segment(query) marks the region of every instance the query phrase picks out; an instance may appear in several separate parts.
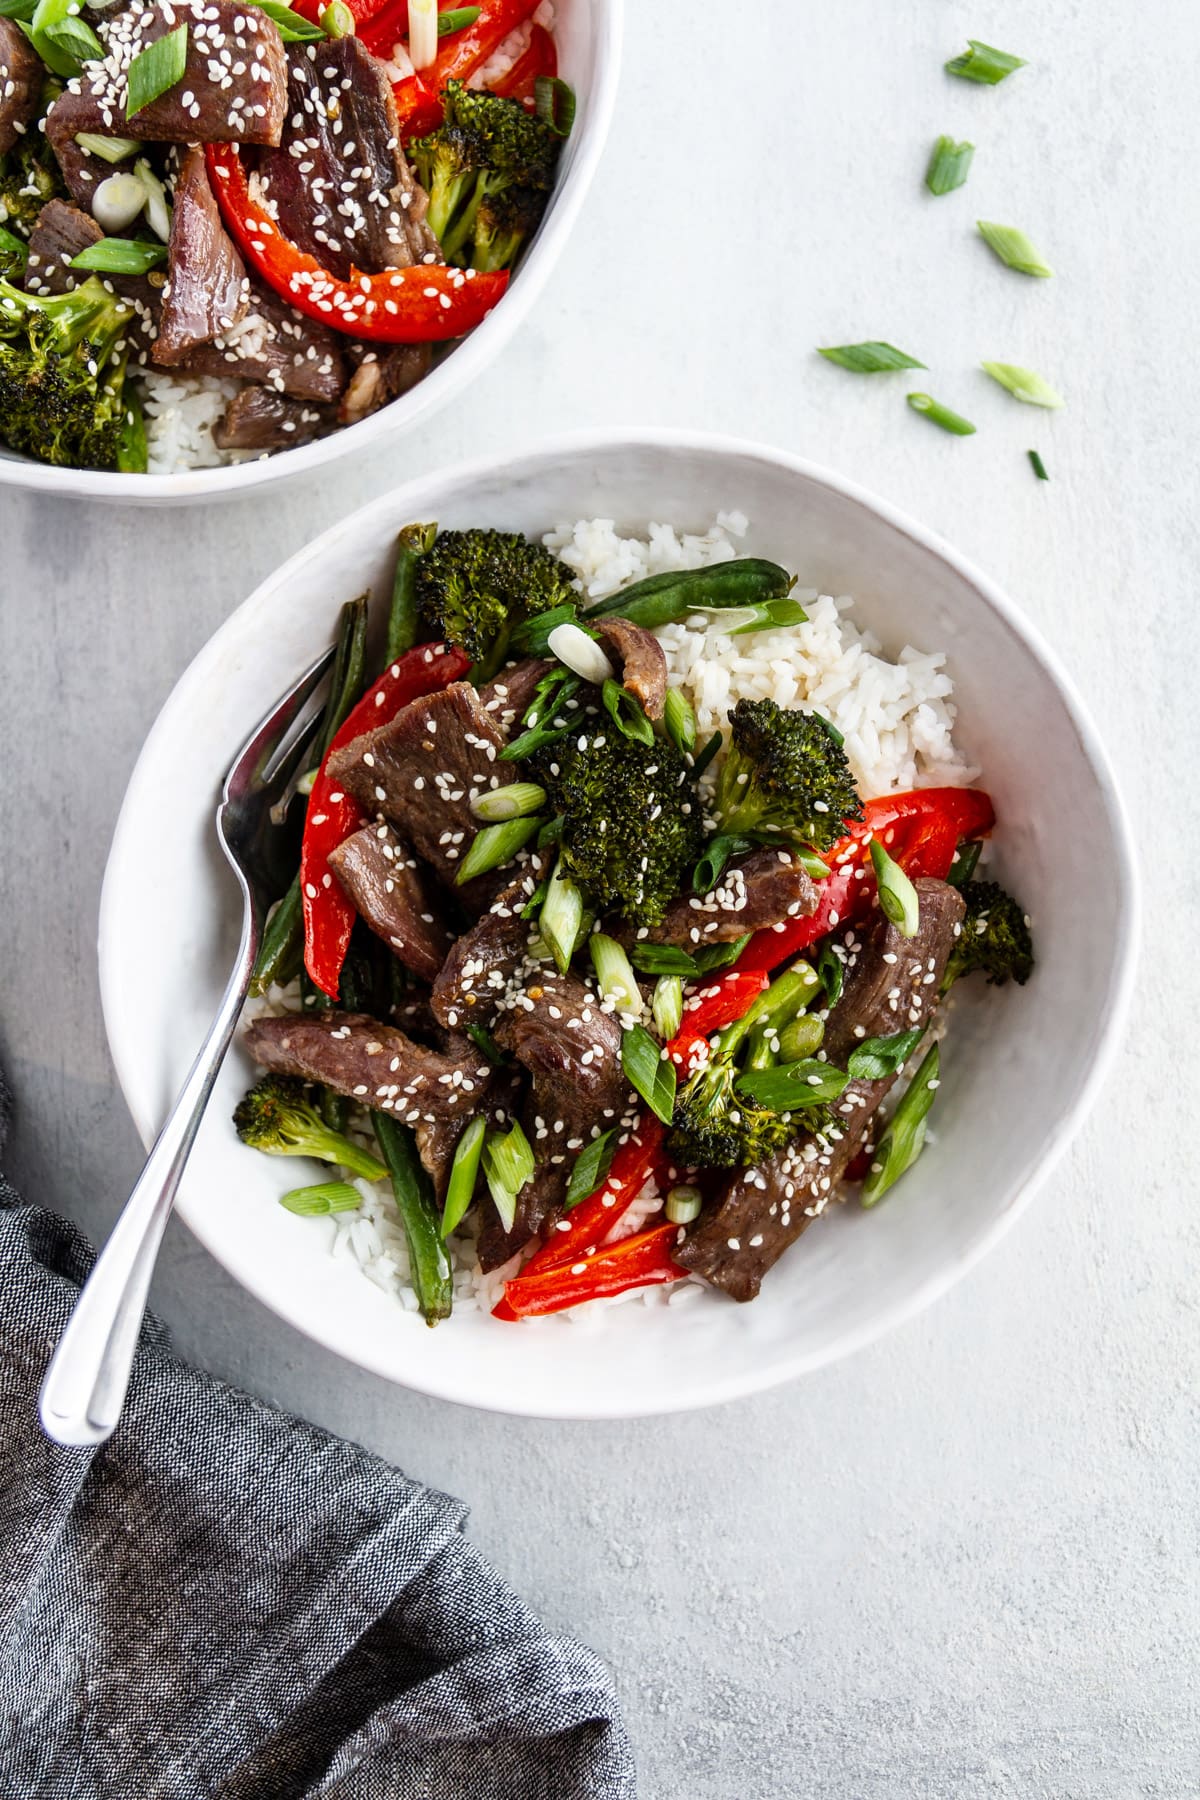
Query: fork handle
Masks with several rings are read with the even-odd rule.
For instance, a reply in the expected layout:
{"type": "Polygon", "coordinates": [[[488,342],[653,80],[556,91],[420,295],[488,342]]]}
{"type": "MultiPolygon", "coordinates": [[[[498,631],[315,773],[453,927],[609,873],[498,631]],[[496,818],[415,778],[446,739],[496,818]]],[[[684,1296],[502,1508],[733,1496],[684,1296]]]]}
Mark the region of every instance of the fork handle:
{"type": "Polygon", "coordinates": [[[97,1257],[46,1372],[38,1399],[41,1423],[48,1437],[66,1446],[94,1446],[103,1443],[113,1431],[122,1410],[158,1250],[203,1114],[235,1029],[247,992],[254,959],[254,922],[246,918],[237,961],[214,1020],[109,1239],[97,1257]]]}

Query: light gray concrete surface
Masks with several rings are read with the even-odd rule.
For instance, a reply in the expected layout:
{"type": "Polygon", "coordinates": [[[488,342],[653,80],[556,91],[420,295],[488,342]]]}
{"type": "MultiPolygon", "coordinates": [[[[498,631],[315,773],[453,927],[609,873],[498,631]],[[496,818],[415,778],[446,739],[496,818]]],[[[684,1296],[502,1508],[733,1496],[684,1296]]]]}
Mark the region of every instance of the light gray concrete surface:
{"type": "Polygon", "coordinates": [[[1123,771],[1146,868],[1149,936],[1127,1048],[1095,1115],[1048,1192],[1003,1247],[932,1312],[851,1361],[783,1391],[702,1416],[592,1427],[513,1422],[434,1404],[347,1368],[262,1311],[175,1226],[153,1294],[184,1353],[470,1498],[475,1539],[556,1628],[578,1633],[612,1662],[652,1800],[1193,1796],[1199,1789],[1197,1529],[1198,1251],[1195,982],[1197,456],[1200,451],[1198,15],[1193,0],[868,5],[634,3],[613,142],[574,244],[509,355],[452,414],[372,462],[242,504],[172,515],[3,497],[2,1049],[19,1090],[17,1173],[29,1192],[103,1234],[138,1167],[139,1149],[110,1072],[97,1000],[94,943],[99,886],[112,824],[144,731],[187,660],[253,583],[296,546],[403,475],[474,452],[501,454],[555,428],[648,421],[725,429],[783,444],[852,476],[935,526],[1011,588],[1075,670],[1123,771]],[[814,344],[886,336],[932,365],[920,383],[978,422],[977,437],[954,441],[906,411],[904,379],[855,380],[814,357],[814,344]],[[1027,56],[1034,65],[995,91],[949,81],[940,68],[971,32],[1027,56]],[[1070,405],[1055,417],[1015,405],[973,368],[982,356],[1030,363],[1063,387],[1070,405]],[[1050,283],[1008,274],[972,234],[977,215],[1023,226],[1058,271],[1050,283]],[[929,143],[943,130],[979,145],[969,189],[934,202],[919,187],[929,143]],[[1038,446],[1053,479],[1038,485],[1024,458],[1038,446]]]}

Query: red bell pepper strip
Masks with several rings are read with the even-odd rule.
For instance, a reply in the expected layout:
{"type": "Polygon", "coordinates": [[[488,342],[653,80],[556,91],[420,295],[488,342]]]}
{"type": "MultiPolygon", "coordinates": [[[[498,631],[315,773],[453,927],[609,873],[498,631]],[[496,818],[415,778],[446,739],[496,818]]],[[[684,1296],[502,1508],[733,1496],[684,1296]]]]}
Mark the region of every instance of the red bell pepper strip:
{"type": "Polygon", "coordinates": [[[700,1060],[707,1060],[708,1040],[712,1033],[742,1018],[769,983],[766,970],[743,970],[739,964],[738,968],[722,975],[713,982],[700,987],[700,997],[690,1010],[685,1010],[680,1030],[666,1047],[668,1054],[677,1067],[690,1069],[699,1052],[700,1060]]]}
{"type": "Polygon", "coordinates": [[[550,1268],[574,1262],[596,1250],[641,1191],[660,1159],[665,1128],[654,1115],[644,1115],[626,1141],[618,1147],[604,1183],[579,1202],[552,1227],[546,1241],[521,1269],[521,1278],[536,1275],[550,1268]]]}
{"type": "MultiPolygon", "coordinates": [[[[355,0],[356,7],[363,6],[367,7],[367,20],[358,34],[365,47],[382,60],[391,62],[396,44],[407,42],[410,28],[408,0],[355,0]]],[[[458,7],[460,0],[438,0],[439,13],[458,7]]],[[[432,77],[433,68],[426,72],[432,77]]]]}
{"type": "Polygon", "coordinates": [[[400,81],[393,86],[402,139],[405,144],[434,131],[441,125],[444,115],[439,90],[430,84],[422,74],[415,74],[400,81]]]}
{"type": "Polygon", "coordinates": [[[353,708],[333,739],[315,779],[307,807],[302,841],[300,875],[304,931],[304,960],[308,974],[322,992],[337,1001],[341,971],[357,913],[327,864],[329,854],[364,823],[360,807],[326,774],[328,755],[374,728],[388,723],[412,701],[443,688],[466,674],[471,662],[462,650],[442,644],[429,644],[416,647],[401,657],[353,708]]]}
{"type": "Polygon", "coordinates": [[[508,279],[508,271],[477,273],[443,265],[421,264],[368,275],[353,269],[348,279],[339,278],[284,237],[264,206],[254,198],[236,144],[220,143],[204,147],[209,177],[227,227],[247,260],[274,291],[302,312],[332,328],[361,338],[400,343],[443,341],[461,336],[480,322],[503,295],[508,279]]]}
{"type": "Polygon", "coordinates": [[[493,91],[504,97],[516,100],[532,111],[536,103],[536,82],[539,77],[554,77],[557,73],[557,59],[554,41],[551,35],[543,26],[535,24],[532,29],[530,43],[508,72],[495,83],[493,91]]]}
{"type": "Polygon", "coordinates": [[[506,1284],[504,1300],[493,1310],[495,1316],[507,1320],[544,1315],[600,1297],[610,1297],[633,1288],[673,1281],[688,1273],[673,1262],[670,1252],[677,1240],[679,1228],[668,1221],[618,1241],[585,1260],[561,1264],[534,1274],[524,1271],[506,1284]]]}
{"type": "MultiPolygon", "coordinates": [[[[393,90],[400,119],[401,133],[405,141],[437,128],[443,118],[439,95],[449,80],[467,81],[488,59],[510,33],[525,22],[535,10],[540,0],[483,0],[480,15],[472,25],[442,40],[435,64],[396,84],[393,90]]],[[[365,44],[377,54],[387,55],[396,39],[391,37],[385,47],[378,43],[381,32],[376,26],[363,35],[365,44]]]]}

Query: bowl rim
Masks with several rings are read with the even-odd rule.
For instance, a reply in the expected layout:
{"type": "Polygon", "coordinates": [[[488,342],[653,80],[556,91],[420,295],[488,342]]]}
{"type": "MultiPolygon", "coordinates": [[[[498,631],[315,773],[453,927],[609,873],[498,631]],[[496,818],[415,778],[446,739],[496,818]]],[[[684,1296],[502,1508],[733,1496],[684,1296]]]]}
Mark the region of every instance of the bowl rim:
{"type": "MultiPolygon", "coordinates": [[[[1108,816],[1114,848],[1115,937],[1102,1023],[1073,1099],[1039,1149],[1039,1157],[971,1246],[859,1325],[834,1333],[820,1348],[785,1356],[664,1405],[659,1399],[646,1404],[506,1406],[466,1391],[462,1382],[423,1378],[414,1391],[481,1410],[554,1419],[618,1419],[691,1411],[765,1391],[850,1355],[915,1317],[953,1287],[993,1249],[1048,1181],[1089,1112],[1115,1060],[1134,988],[1141,931],[1141,887],[1128,817],[1112,764],[1075,682],[1041,632],[997,584],[941,537],[856,482],[788,451],[732,435],[658,427],[576,431],[540,441],[506,460],[500,453],[427,472],[386,492],[320,534],[274,569],[212,634],[180,676],[147,734],[123,799],[104,873],[99,912],[98,967],[102,1014],[116,1076],[142,1142],[148,1149],[160,1123],[130,1095],[133,1063],[118,1018],[116,891],[144,788],[151,785],[157,738],[180,698],[207,679],[227,637],[247,625],[297,567],[344,536],[369,534],[376,519],[398,508],[421,516],[426,489],[451,490],[502,470],[508,480],[518,481],[533,468],[558,459],[649,447],[668,457],[678,452],[756,460],[820,486],[868,510],[968,582],[1022,643],[1055,686],[1097,782],[1098,796],[1108,816]]],[[[208,1252],[263,1304],[309,1338],[372,1374],[409,1386],[388,1360],[351,1352],[330,1332],[287,1312],[233,1267],[204,1218],[181,1205],[180,1217],[208,1252]]]]}
{"type": "Polygon", "coordinates": [[[456,346],[453,354],[408,392],[362,420],[305,445],[236,465],[155,475],[60,468],[15,455],[0,455],[0,485],[40,494],[134,504],[164,504],[234,499],[274,483],[303,477],[343,459],[359,456],[411,430],[423,419],[440,410],[499,357],[543,291],[572,234],[607,141],[618,88],[624,32],[624,0],[590,0],[595,9],[595,66],[569,169],[555,190],[545,217],[502,301],[456,346]]]}

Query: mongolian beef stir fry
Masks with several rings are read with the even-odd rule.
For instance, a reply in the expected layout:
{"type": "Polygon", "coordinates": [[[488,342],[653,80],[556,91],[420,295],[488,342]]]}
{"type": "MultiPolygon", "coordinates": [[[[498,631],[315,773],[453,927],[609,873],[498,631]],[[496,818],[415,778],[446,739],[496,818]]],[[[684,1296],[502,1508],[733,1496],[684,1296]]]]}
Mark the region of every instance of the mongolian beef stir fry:
{"type": "MultiPolygon", "coordinates": [[[[449,1238],[471,1241],[483,1272],[512,1266],[495,1315],[511,1321],[694,1273],[739,1302],[753,1299],[770,1267],[828,1205],[853,1190],[871,1207],[917,1160],[938,1083],[937,1017],[949,991],[966,975],[1024,983],[1033,961],[1022,908],[974,869],[995,818],[983,791],[937,786],[865,801],[857,791],[839,732],[819,714],[741,698],[726,732],[698,742],[695,711],[668,673],[658,630],[701,612],[741,635],[804,622],[784,569],[752,557],[642,579],[589,606],[556,556],[515,533],[413,526],[402,534],[381,675],[367,689],[365,601],[346,606],[327,716],[295,809],[304,808],[298,872],[273,913],[253,985],[266,1000],[244,1035],[249,1054],[267,1074],[243,1099],[234,1119],[244,1142],[264,1151],[319,1158],[367,1180],[390,1179],[408,1243],[412,1290],[431,1324],[451,1310],[449,1238]],[[301,1001],[280,994],[299,976],[301,1001]]],[[[294,1212],[327,1213],[359,1204],[359,1189],[337,1179],[284,1197],[294,1212]]],[[[295,868],[295,820],[279,832],[284,880],[295,868]]]]}
{"type": "Polygon", "coordinates": [[[0,0],[0,437],[13,449],[50,463],[89,469],[137,471],[211,462],[293,446],[363,418],[419,382],[448,343],[472,329],[501,298],[512,267],[544,215],[575,104],[555,74],[554,41],[534,17],[538,0],[482,0],[482,5],[438,12],[430,0],[106,0],[0,0]],[[202,422],[207,443],[190,442],[187,422],[202,422]]]}

